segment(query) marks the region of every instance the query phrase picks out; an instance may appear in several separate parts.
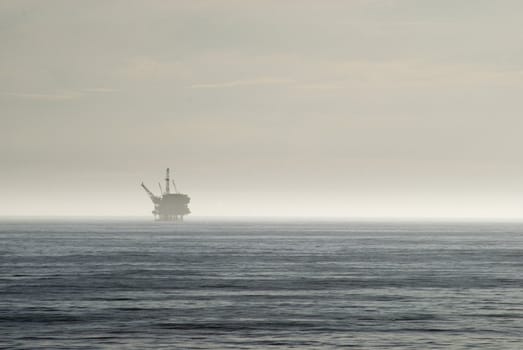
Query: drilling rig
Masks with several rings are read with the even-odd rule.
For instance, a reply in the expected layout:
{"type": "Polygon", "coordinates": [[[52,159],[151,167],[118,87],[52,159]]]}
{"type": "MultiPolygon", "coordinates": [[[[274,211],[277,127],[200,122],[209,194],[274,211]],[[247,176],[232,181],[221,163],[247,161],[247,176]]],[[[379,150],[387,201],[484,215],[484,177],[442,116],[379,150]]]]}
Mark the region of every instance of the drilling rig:
{"type": "Polygon", "coordinates": [[[184,215],[190,214],[190,210],[187,205],[190,201],[190,196],[178,192],[175,182],[172,179],[172,182],[174,193],[171,193],[170,188],[170,169],[166,168],[165,187],[165,192],[162,188],[161,184],[159,182],[160,196],[156,195],[146,187],[142,181],[141,185],[146,192],[148,194],[154,205],[154,209],[152,213],[156,221],[183,221],[184,215]]]}

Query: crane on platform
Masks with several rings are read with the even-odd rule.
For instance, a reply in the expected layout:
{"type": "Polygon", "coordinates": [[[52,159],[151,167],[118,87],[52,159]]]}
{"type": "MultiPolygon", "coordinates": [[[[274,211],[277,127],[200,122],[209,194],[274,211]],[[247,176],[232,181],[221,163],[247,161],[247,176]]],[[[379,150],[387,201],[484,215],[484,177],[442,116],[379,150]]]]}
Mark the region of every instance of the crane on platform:
{"type": "Polygon", "coordinates": [[[149,196],[153,202],[153,203],[157,203],[160,202],[161,198],[157,196],[149,190],[143,182],[142,181],[141,185],[149,196]]]}

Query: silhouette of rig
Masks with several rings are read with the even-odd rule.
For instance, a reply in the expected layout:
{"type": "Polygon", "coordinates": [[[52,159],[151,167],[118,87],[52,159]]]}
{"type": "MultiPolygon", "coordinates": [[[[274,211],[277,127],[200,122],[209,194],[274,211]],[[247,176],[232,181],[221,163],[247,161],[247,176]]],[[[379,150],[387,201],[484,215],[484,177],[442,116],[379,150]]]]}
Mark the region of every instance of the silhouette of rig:
{"type": "Polygon", "coordinates": [[[154,205],[154,209],[152,213],[156,221],[183,221],[184,215],[190,214],[190,210],[187,205],[190,201],[190,197],[188,195],[178,192],[175,182],[172,179],[172,184],[174,189],[174,193],[170,193],[170,171],[168,167],[166,170],[165,187],[165,192],[164,192],[160,183],[158,183],[161,195],[157,196],[148,189],[142,181],[141,185],[150,197],[154,205]]]}

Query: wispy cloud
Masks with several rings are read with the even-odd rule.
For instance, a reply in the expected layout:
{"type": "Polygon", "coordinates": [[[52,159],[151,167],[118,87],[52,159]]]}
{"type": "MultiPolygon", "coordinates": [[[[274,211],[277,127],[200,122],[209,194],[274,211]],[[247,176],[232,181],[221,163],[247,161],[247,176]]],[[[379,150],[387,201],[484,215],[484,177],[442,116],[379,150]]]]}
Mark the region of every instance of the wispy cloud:
{"type": "Polygon", "coordinates": [[[127,79],[143,81],[154,80],[178,79],[188,74],[188,67],[182,63],[177,61],[162,60],[154,57],[142,56],[129,58],[126,63],[118,70],[119,74],[127,79]]]}
{"type": "Polygon", "coordinates": [[[27,93],[9,92],[7,93],[2,93],[3,96],[5,96],[23,99],[39,100],[46,101],[57,101],[70,100],[75,99],[84,95],[83,93],[78,92],[56,93],[27,93]]]}
{"type": "Polygon", "coordinates": [[[66,91],[50,92],[39,92],[35,93],[19,92],[8,92],[0,93],[0,95],[14,98],[31,100],[50,101],[61,101],[72,100],[80,98],[90,94],[95,94],[115,92],[119,90],[108,88],[103,87],[99,88],[88,88],[77,90],[66,91]]]}
{"type": "Polygon", "coordinates": [[[345,86],[339,83],[321,82],[317,82],[313,83],[306,83],[298,85],[297,86],[298,88],[316,90],[330,90],[341,89],[345,88],[345,86]]]}
{"type": "Polygon", "coordinates": [[[98,87],[96,88],[88,88],[81,90],[88,93],[108,93],[120,91],[117,89],[110,88],[104,87],[98,87]]]}
{"type": "Polygon", "coordinates": [[[242,80],[237,80],[215,83],[209,83],[195,84],[191,85],[191,88],[200,89],[227,88],[242,87],[252,86],[269,85],[288,85],[296,83],[291,79],[281,78],[267,77],[262,78],[242,80]]]}

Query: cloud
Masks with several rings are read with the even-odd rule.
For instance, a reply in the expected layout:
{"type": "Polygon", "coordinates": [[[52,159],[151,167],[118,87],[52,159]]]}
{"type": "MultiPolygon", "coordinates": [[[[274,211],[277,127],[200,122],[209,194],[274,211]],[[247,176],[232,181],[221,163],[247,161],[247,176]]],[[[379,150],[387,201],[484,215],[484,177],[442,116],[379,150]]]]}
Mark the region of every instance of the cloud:
{"type": "Polygon", "coordinates": [[[99,87],[97,88],[87,88],[82,90],[82,91],[90,93],[108,93],[120,91],[117,89],[103,87],[99,87]]]}
{"type": "Polygon", "coordinates": [[[281,78],[267,77],[262,78],[242,80],[236,80],[217,83],[209,83],[195,84],[191,85],[191,88],[199,89],[203,89],[224,88],[245,87],[249,86],[272,85],[290,85],[295,83],[295,81],[291,79],[281,78]]]}
{"type": "Polygon", "coordinates": [[[70,100],[78,98],[83,96],[85,94],[78,92],[65,92],[63,93],[4,93],[1,95],[5,96],[23,99],[37,100],[48,101],[57,101],[70,100]]]}
{"type": "Polygon", "coordinates": [[[177,61],[161,60],[153,57],[143,56],[129,58],[126,63],[120,70],[120,74],[124,76],[126,79],[135,80],[149,80],[170,79],[184,77],[187,73],[187,67],[177,61]]]}
{"type": "Polygon", "coordinates": [[[21,99],[33,100],[46,101],[62,101],[78,99],[91,94],[109,93],[119,91],[116,89],[102,87],[100,88],[88,88],[77,90],[66,91],[52,92],[39,92],[35,93],[17,92],[12,92],[0,93],[0,95],[10,97],[21,99]]]}
{"type": "Polygon", "coordinates": [[[306,83],[298,85],[297,87],[304,89],[319,90],[332,90],[341,89],[345,88],[345,86],[341,84],[337,83],[325,82],[315,82],[313,83],[306,83]]]}

